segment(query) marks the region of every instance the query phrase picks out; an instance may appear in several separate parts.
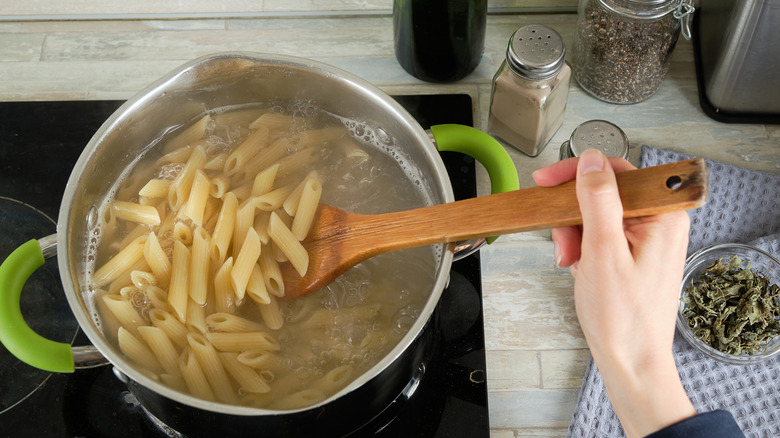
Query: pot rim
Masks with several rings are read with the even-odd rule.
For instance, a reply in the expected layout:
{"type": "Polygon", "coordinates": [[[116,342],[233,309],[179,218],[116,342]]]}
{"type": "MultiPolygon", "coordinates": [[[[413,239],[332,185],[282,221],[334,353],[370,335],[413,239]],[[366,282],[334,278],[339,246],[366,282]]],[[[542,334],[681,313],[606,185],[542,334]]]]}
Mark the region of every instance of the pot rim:
{"type": "Polygon", "coordinates": [[[260,64],[296,67],[316,72],[329,80],[342,81],[387,112],[389,117],[399,119],[412,130],[417,143],[431,159],[441,192],[442,202],[454,202],[454,196],[445,166],[429,137],[416,120],[398,103],[382,90],[361,78],[334,66],[305,58],[256,52],[219,52],[199,57],[176,68],[137,93],[118,108],[99,128],[85,147],[72,171],[64,192],[57,223],[57,246],[59,271],[68,302],[81,328],[96,348],[119,370],[129,378],[166,397],[193,407],[216,412],[247,416],[268,415],[283,415],[316,409],[358,388],[376,376],[396,360],[413,342],[425,327],[438,303],[449,278],[449,273],[453,257],[453,244],[441,245],[441,256],[436,271],[431,294],[417,319],[398,344],[376,364],[341,390],[317,404],[295,410],[272,410],[207,401],[175,390],[151,378],[129,363],[118,350],[109,343],[95,324],[92,317],[82,301],[82,291],[77,291],[76,283],[70,275],[84,275],[79,272],[74,272],[69,263],[70,233],[65,232],[73,219],[70,206],[74,201],[81,177],[92,157],[109,133],[128,118],[140,107],[163,94],[178,77],[201,65],[227,59],[240,59],[260,64]]]}

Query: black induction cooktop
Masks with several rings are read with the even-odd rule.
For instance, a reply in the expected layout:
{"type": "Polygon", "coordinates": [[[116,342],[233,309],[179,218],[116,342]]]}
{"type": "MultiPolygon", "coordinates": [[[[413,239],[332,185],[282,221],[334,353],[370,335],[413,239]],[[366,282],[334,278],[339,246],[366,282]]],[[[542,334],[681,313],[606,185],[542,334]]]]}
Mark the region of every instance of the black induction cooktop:
{"type": "MultiPolygon", "coordinates": [[[[356,419],[350,436],[410,437],[489,437],[480,265],[477,253],[453,264],[450,280],[429,326],[435,340],[433,354],[423,362],[425,370],[413,390],[402,393],[374,418],[356,419]]],[[[55,233],[55,224],[63,191],[73,166],[92,135],[123,101],[62,101],[58,102],[0,102],[0,261],[24,241],[55,233]]],[[[0,437],[140,437],[183,436],[150,418],[109,366],[77,371],[72,374],[50,374],[22,364],[0,345],[0,437]]],[[[22,294],[22,310],[31,326],[46,337],[76,345],[88,344],[86,337],[80,332],[63,295],[55,260],[51,259],[31,277],[22,294]]],[[[469,95],[416,95],[395,97],[425,128],[440,123],[472,124],[472,103],[469,95]]],[[[476,196],[475,167],[471,157],[447,151],[441,154],[449,173],[456,199],[476,196]]],[[[324,429],[321,436],[332,436],[324,429]]]]}

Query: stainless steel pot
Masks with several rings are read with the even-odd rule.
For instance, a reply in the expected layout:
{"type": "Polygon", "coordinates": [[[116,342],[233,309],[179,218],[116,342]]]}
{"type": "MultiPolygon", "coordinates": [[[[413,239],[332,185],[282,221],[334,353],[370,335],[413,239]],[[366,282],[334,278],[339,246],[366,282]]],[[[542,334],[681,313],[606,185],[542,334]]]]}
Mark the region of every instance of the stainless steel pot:
{"type": "MultiPolygon", "coordinates": [[[[89,238],[97,224],[98,203],[105,198],[111,186],[148,146],[173,129],[192,120],[207,111],[233,105],[306,99],[319,107],[346,118],[359,119],[382,128],[407,163],[414,163],[433,204],[454,201],[446,170],[429,136],[401,106],[375,87],[354,76],[324,64],[300,58],[244,53],[219,53],[194,60],[173,71],[126,102],[98,129],[75,165],[65,191],[58,220],[58,234],[24,244],[0,265],[0,340],[17,357],[34,366],[56,372],[68,372],[109,360],[150,414],[189,436],[256,433],[262,427],[264,437],[322,430],[323,426],[339,432],[346,411],[351,417],[371,418],[420,374],[420,363],[429,343],[424,330],[448,280],[454,245],[443,247],[435,272],[435,285],[419,318],[397,346],[369,371],[335,395],[311,407],[290,411],[275,411],[210,402],[170,389],[136,369],[103,335],[93,319],[94,310],[88,301],[88,286],[85,281],[86,255],[89,238]],[[23,283],[45,258],[56,253],[65,293],[76,319],[95,347],[74,347],[43,339],[26,326],[19,311],[19,297],[23,283]]],[[[439,150],[465,151],[483,163],[490,173],[494,192],[517,189],[517,174],[507,153],[492,138],[474,129],[456,125],[441,125],[431,128],[439,150]]]]}

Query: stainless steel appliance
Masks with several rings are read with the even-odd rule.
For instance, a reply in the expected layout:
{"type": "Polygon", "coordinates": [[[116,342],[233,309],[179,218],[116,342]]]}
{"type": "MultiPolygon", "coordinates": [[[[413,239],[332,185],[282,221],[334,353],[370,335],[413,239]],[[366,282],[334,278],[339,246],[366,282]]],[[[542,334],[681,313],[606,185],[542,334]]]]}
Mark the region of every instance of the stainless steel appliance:
{"type": "Polygon", "coordinates": [[[780,123],[780,53],[780,33],[777,29],[780,22],[780,0],[702,0],[695,14],[694,25],[694,47],[696,52],[698,77],[702,107],[710,116],[720,121],[737,122],[780,123]]]}

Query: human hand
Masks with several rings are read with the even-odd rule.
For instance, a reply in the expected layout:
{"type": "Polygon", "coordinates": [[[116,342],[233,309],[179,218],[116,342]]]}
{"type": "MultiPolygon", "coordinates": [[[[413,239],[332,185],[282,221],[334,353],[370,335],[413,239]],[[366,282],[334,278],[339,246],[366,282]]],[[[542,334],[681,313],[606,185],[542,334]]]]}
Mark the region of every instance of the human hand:
{"type": "Polygon", "coordinates": [[[614,408],[628,436],[643,436],[696,413],[681,384],[672,353],[672,346],[678,302],[678,293],[686,255],[690,222],[686,212],[679,212],[625,220],[614,173],[635,168],[623,159],[608,159],[597,150],[587,150],[579,158],[564,160],[534,172],[533,178],[540,186],[553,186],[576,178],[576,190],[583,221],[582,227],[555,228],[552,232],[556,261],[560,267],[569,266],[575,280],[574,293],[577,316],[614,408]]]}

